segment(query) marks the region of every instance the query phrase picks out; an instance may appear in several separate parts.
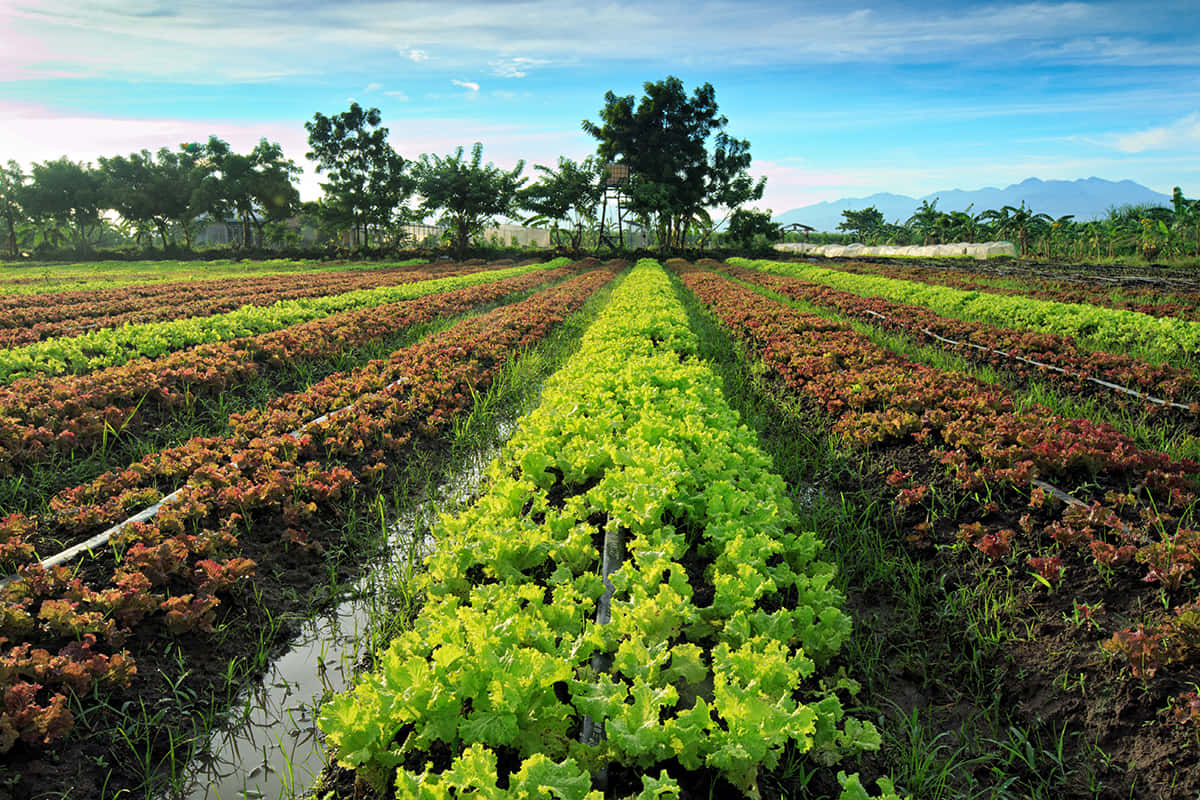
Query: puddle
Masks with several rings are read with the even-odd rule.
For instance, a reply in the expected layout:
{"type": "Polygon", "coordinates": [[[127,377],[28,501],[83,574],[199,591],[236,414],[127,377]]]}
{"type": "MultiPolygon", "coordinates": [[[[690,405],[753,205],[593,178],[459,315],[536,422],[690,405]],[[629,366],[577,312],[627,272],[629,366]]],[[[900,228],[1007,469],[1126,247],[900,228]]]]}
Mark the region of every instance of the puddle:
{"type": "MultiPolygon", "coordinates": [[[[326,762],[316,720],[317,704],[326,691],[342,691],[354,682],[354,665],[362,660],[367,623],[375,609],[372,576],[366,575],[355,584],[345,600],[334,609],[306,622],[286,653],[273,661],[262,680],[241,693],[222,726],[211,734],[207,751],[189,766],[183,791],[170,796],[190,800],[235,800],[291,798],[304,793],[316,782],[326,762]]],[[[383,570],[408,570],[411,560],[421,560],[434,545],[427,532],[436,512],[460,508],[472,501],[483,484],[487,466],[498,454],[500,445],[471,453],[462,469],[438,488],[433,497],[395,522],[389,532],[388,560],[371,568],[376,577],[383,570]]],[[[506,441],[516,428],[515,421],[497,425],[498,442],[506,441]]]]}

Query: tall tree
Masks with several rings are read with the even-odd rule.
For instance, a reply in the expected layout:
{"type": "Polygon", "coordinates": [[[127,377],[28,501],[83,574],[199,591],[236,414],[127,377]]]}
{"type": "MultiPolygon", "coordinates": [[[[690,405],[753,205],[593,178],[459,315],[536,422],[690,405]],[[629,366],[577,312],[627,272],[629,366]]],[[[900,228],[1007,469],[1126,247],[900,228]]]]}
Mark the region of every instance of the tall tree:
{"type": "Polygon", "coordinates": [[[921,205],[904,224],[916,233],[922,240],[921,244],[928,245],[938,238],[938,233],[943,227],[942,218],[944,214],[935,207],[939,199],[935,198],[932,202],[928,200],[923,200],[921,205]]]}
{"type": "Polygon", "coordinates": [[[233,214],[239,221],[242,236],[234,239],[240,245],[249,245],[251,225],[256,230],[258,243],[264,244],[263,227],[267,220],[279,220],[290,216],[299,205],[299,194],[293,182],[300,170],[293,162],[284,158],[280,146],[263,138],[249,154],[238,154],[226,142],[213,135],[203,149],[197,164],[203,174],[193,199],[193,206],[207,211],[215,219],[224,220],[233,214]]]}
{"type": "Polygon", "coordinates": [[[27,178],[19,164],[13,160],[9,160],[6,166],[0,167],[0,223],[4,224],[7,248],[12,258],[17,258],[19,254],[17,234],[17,224],[25,218],[21,203],[21,195],[25,187],[27,178]]]}
{"type": "Polygon", "coordinates": [[[738,208],[731,215],[727,237],[731,242],[749,248],[755,245],[760,236],[768,243],[780,240],[783,236],[780,224],[772,221],[770,211],[762,211],[755,209],[738,208]]]}
{"type": "Polygon", "coordinates": [[[763,183],[749,180],[746,171],[750,163],[749,141],[732,139],[722,131],[729,121],[719,113],[713,87],[708,82],[688,96],[680,80],[672,75],[661,81],[644,83],[645,95],[638,101],[631,95],[620,97],[609,90],[597,124],[585,119],[581,128],[598,140],[598,155],[602,161],[624,163],[631,173],[625,188],[633,213],[653,221],[660,248],[682,247],[692,220],[707,220],[706,207],[723,206],[734,208],[747,201],[761,197],[763,183]],[[710,138],[714,149],[709,153],[710,138]]]}
{"type": "Polygon", "coordinates": [[[525,181],[520,175],[525,163],[520,160],[514,169],[506,172],[490,163],[482,164],[482,144],[477,142],[473,145],[470,161],[463,160],[463,147],[458,147],[453,155],[444,158],[424,153],[412,168],[417,193],[422,197],[422,210],[430,214],[440,212],[440,220],[452,230],[455,257],[462,258],[472,237],[476,236],[496,217],[514,212],[517,192],[525,181]]]}
{"type": "Polygon", "coordinates": [[[1200,200],[1187,199],[1183,194],[1181,187],[1174,187],[1172,200],[1174,217],[1173,226],[1179,229],[1181,237],[1185,236],[1189,231],[1194,237],[1194,245],[1193,254],[1200,257],[1200,200]]]}
{"type": "Polygon", "coordinates": [[[999,235],[1011,237],[1016,243],[1020,257],[1028,256],[1030,235],[1053,220],[1045,213],[1035,213],[1022,202],[1019,207],[1005,206],[998,210],[987,210],[980,215],[981,219],[989,221],[999,235]]]}
{"type": "Polygon", "coordinates": [[[168,247],[168,230],[171,223],[183,223],[193,215],[192,202],[195,184],[194,158],[184,152],[178,153],[162,147],[154,157],[147,149],[130,155],[99,159],[104,179],[104,191],[106,206],[117,212],[123,219],[134,225],[152,225],[157,232],[164,250],[168,247]]]}
{"type": "Polygon", "coordinates": [[[761,177],[756,181],[748,173],[751,157],[748,140],[733,139],[721,131],[714,138],[709,171],[706,180],[704,205],[722,209],[724,216],[709,226],[700,243],[703,248],[712,234],[727,220],[732,224],[732,215],[748,202],[761,200],[765,191],[766,177],[761,177]]]}
{"type": "Polygon", "coordinates": [[[552,239],[557,243],[559,238],[559,222],[565,222],[570,230],[568,241],[572,250],[581,249],[585,225],[595,219],[595,210],[600,201],[603,190],[600,180],[600,166],[591,156],[578,163],[569,158],[560,156],[556,169],[543,165],[535,165],[535,170],[541,173],[538,181],[518,191],[517,206],[532,213],[525,224],[534,225],[551,224],[552,239]]]}
{"type": "Polygon", "coordinates": [[[299,192],[294,182],[302,170],[292,161],[285,158],[280,145],[262,138],[249,155],[251,167],[247,181],[251,205],[251,218],[258,231],[258,240],[265,244],[264,225],[268,222],[279,223],[293,216],[300,207],[299,192]]]}
{"type": "Polygon", "coordinates": [[[64,157],[57,160],[33,164],[31,168],[31,184],[22,190],[25,212],[38,222],[43,232],[43,242],[49,246],[56,246],[69,236],[77,250],[83,250],[91,245],[90,237],[100,228],[103,176],[89,164],[71,161],[64,157]]]}
{"type": "Polygon", "coordinates": [[[324,172],[329,180],[321,184],[326,196],[321,208],[328,220],[351,230],[359,243],[366,247],[369,229],[376,227],[382,237],[393,222],[404,216],[405,204],[412,192],[412,182],[406,174],[408,164],[387,142],[388,129],[382,126],[379,108],[365,109],[353,102],[348,111],[329,117],[317,112],[311,121],[305,123],[310,149],[306,156],[318,163],[318,172],[324,172]]]}

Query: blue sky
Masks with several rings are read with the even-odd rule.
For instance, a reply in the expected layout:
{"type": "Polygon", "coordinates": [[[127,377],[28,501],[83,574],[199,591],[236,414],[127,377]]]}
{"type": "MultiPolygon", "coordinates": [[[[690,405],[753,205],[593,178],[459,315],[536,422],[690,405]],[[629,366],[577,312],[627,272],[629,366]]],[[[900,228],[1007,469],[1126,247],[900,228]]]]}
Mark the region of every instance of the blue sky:
{"type": "MultiPolygon", "coordinates": [[[[917,196],[940,189],[1003,186],[1031,177],[1131,179],[1168,194],[1178,184],[1189,197],[1200,196],[1200,18],[1195,2],[861,2],[608,2],[336,2],[260,0],[253,2],[0,0],[0,159],[28,164],[65,155],[79,161],[217,136],[246,151],[262,136],[279,142],[288,156],[304,164],[305,121],[318,111],[332,116],[356,102],[380,108],[394,147],[407,158],[483,141],[485,158],[499,165],[553,163],[559,154],[580,158],[594,151],[595,142],[580,131],[581,119],[596,119],[606,90],[640,96],[642,83],[676,74],[688,88],[711,82],[731,134],[751,141],[754,174],[769,177],[762,207],[782,211],[819,201],[886,191],[917,196]]],[[[301,186],[305,198],[316,197],[318,179],[309,168],[301,186]]]]}

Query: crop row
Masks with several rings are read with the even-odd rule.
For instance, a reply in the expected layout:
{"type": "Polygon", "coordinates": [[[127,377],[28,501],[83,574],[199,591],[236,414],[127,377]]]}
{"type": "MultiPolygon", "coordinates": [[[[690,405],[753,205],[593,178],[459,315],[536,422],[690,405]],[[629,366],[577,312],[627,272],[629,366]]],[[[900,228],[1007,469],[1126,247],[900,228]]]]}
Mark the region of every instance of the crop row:
{"type": "Polygon", "coordinates": [[[63,737],[73,721],[67,697],[83,705],[95,684],[137,697],[136,655],[120,650],[127,640],[157,651],[165,634],[177,637],[212,632],[221,603],[262,565],[293,549],[317,554],[338,544],[348,496],[358,484],[388,486],[416,447],[432,446],[489,385],[513,354],[534,343],[612,278],[612,270],[593,270],[517,303],[467,320],[338,381],[329,381],[276,403],[273,410],[242,420],[235,435],[222,438],[198,438],[61,496],[57,518],[41,520],[12,515],[0,523],[0,542],[17,558],[30,556],[21,540],[66,538],[114,521],[160,494],[153,486],[163,480],[182,485],[178,494],[148,521],[129,524],[77,569],[26,564],[18,569],[19,578],[0,592],[0,753],[20,741],[31,747],[63,737]],[[286,433],[305,414],[347,405],[353,406],[308,425],[297,436],[286,433]],[[246,542],[256,543],[260,565],[245,556],[246,542]],[[103,495],[109,487],[122,493],[116,500],[103,495]]]}
{"type": "Polygon", "coordinates": [[[342,294],[277,302],[269,306],[247,306],[224,314],[99,330],[73,337],[47,339],[23,347],[0,350],[0,381],[9,382],[16,378],[38,373],[56,375],[69,372],[80,373],[125,363],[139,357],[155,358],[169,352],[198,344],[216,342],[271,331],[349,309],[379,305],[499,279],[539,269],[555,268],[569,262],[566,258],[547,263],[471,273],[386,287],[353,290],[342,294]]]}
{"type": "Polygon", "coordinates": [[[1006,274],[1002,277],[988,278],[979,273],[941,267],[937,268],[905,265],[851,262],[836,265],[836,269],[854,273],[874,275],[972,291],[980,291],[1003,295],[1013,295],[1064,303],[1088,304],[1142,313],[1157,317],[1168,316],[1200,322],[1200,292],[1189,290],[1091,284],[1017,273],[1006,274]]]}
{"type": "Polygon", "coordinates": [[[1129,311],[956,289],[870,275],[855,274],[805,264],[739,259],[728,260],[733,265],[799,278],[856,294],[923,306],[939,314],[1074,337],[1101,350],[1139,350],[1158,359],[1191,362],[1200,352],[1200,323],[1166,317],[1156,317],[1129,311]]]}
{"type": "MultiPolygon", "coordinates": [[[[724,270],[737,279],[751,282],[792,298],[834,310],[842,315],[905,334],[918,342],[937,345],[945,344],[938,336],[964,343],[954,351],[971,361],[994,364],[1021,374],[1038,374],[1065,384],[1075,390],[1093,390],[1099,385],[1088,380],[1094,378],[1134,389],[1162,400],[1192,406],[1191,414],[1200,414],[1200,383],[1195,372],[1164,364],[1155,364],[1133,356],[1081,349],[1070,336],[1013,329],[974,321],[942,316],[923,306],[898,302],[830,288],[797,278],[769,274],[738,267],[729,267],[724,270]],[[1034,367],[1026,359],[1058,367],[1066,372],[1034,367]]],[[[1161,410],[1162,403],[1147,402],[1154,410],[1161,410]]],[[[1130,395],[1120,394],[1117,401],[1128,402],[1130,395]]]]}
{"type": "Polygon", "coordinates": [[[244,306],[267,306],[280,301],[344,293],[355,290],[407,283],[477,271],[457,264],[446,267],[413,269],[414,263],[399,268],[364,272],[312,272],[304,274],[273,275],[220,281],[189,281],[152,285],[137,285],[83,292],[66,292],[35,295],[0,295],[0,348],[9,348],[54,337],[71,337],[94,330],[184,318],[210,316],[235,310],[244,306]]]}
{"type": "Polygon", "coordinates": [[[19,267],[10,264],[0,276],[0,309],[7,310],[18,306],[16,298],[24,298],[34,305],[86,302],[90,299],[116,300],[128,292],[137,297],[151,298],[160,292],[174,292],[181,288],[223,284],[252,287],[279,277],[315,274],[330,275],[346,272],[395,272],[419,267],[421,272],[459,271],[465,265],[456,263],[429,264],[426,259],[413,259],[377,263],[280,259],[256,261],[217,261],[107,262],[19,267]],[[77,284],[87,286],[81,290],[44,288],[77,284]],[[32,292],[19,293],[22,286],[31,288],[32,292]]]}
{"type": "Polygon", "coordinates": [[[411,259],[396,261],[368,262],[344,260],[270,258],[252,261],[243,259],[189,260],[94,261],[59,264],[31,264],[5,263],[0,276],[0,288],[5,294],[20,293],[32,295],[63,291],[105,289],[122,286],[144,286],[182,281],[239,280],[247,277],[317,271],[328,272],[405,267],[421,263],[425,259],[411,259]]]}
{"type": "MultiPolygon", "coordinates": [[[[884,452],[890,447],[914,446],[923,454],[916,469],[899,470],[889,477],[914,544],[927,546],[940,537],[974,546],[1000,564],[1026,554],[1025,565],[1052,584],[1062,579],[1065,569],[1096,569],[1103,577],[1157,586],[1178,609],[1188,609],[1187,596],[1195,591],[1194,568],[1200,564],[1200,535],[1194,530],[1200,467],[1189,461],[1174,462],[1162,454],[1144,451],[1109,425],[1058,416],[1039,406],[1019,413],[1009,392],[957,374],[915,364],[835,322],[796,311],[732,281],[699,269],[686,272],[684,282],[752,350],[786,391],[809,399],[833,418],[833,430],[851,444],[884,452]],[[946,507],[953,509],[948,518],[937,511],[946,507]]],[[[1191,657],[1186,648],[1168,656],[1176,661],[1191,657]]]]}
{"type": "Polygon", "coordinates": [[[156,359],[144,358],[77,376],[39,376],[20,379],[0,389],[0,474],[10,475],[31,464],[46,463],[69,454],[86,454],[114,435],[134,435],[205,398],[215,397],[254,375],[267,374],[284,366],[334,356],[343,350],[383,338],[407,326],[465,312],[474,307],[564,276],[566,268],[525,273],[496,281],[387,304],[350,310],[263,334],[179,350],[156,359]]]}
{"type": "MultiPolygon", "coordinates": [[[[438,546],[418,584],[425,603],[413,626],[376,657],[376,670],[323,707],[319,722],[335,757],[384,794],[408,799],[456,796],[598,798],[591,775],[605,773],[610,793],[640,792],[638,798],[674,797],[719,775],[725,791],[757,796],[759,777],[778,764],[786,749],[826,764],[880,743],[873,726],[845,716],[840,700],[822,680],[823,669],[849,634],[850,625],[815,533],[799,530],[782,482],[720,394],[718,378],[695,357],[697,341],[666,275],[656,262],[643,260],[617,289],[576,353],[545,387],[543,399],[489,469],[490,488],[478,502],[458,517],[443,519],[434,533],[438,546]]],[[[857,777],[843,777],[846,797],[866,797],[857,777]]]]}

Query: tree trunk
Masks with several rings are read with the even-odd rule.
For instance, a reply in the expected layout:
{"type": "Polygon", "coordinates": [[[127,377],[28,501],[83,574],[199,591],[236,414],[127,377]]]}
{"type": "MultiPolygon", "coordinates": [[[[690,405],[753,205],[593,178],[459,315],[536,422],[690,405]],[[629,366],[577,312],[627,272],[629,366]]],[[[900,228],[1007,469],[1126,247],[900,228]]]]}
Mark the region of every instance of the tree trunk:
{"type": "Polygon", "coordinates": [[[10,208],[6,214],[7,220],[9,245],[11,256],[15,259],[19,256],[15,226],[15,218],[10,208]]]}

